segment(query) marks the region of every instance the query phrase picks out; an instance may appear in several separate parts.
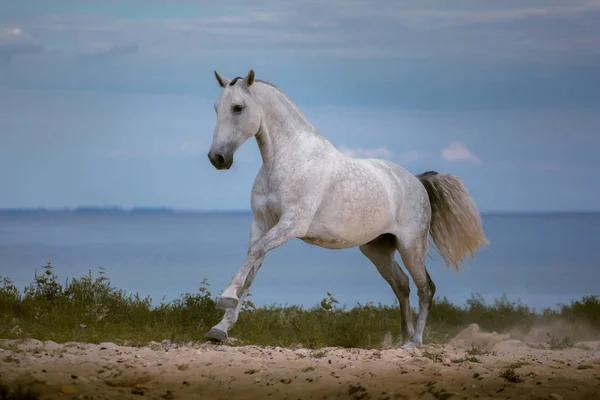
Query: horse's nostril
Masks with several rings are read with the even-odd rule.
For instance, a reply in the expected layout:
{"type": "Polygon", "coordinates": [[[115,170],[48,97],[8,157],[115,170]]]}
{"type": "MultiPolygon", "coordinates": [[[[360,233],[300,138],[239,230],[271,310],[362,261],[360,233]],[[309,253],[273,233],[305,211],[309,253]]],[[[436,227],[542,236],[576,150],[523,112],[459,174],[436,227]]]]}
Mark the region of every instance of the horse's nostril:
{"type": "Polygon", "coordinates": [[[224,169],[228,169],[232,162],[232,157],[227,152],[223,153],[219,153],[213,152],[211,151],[208,156],[209,159],[211,163],[215,168],[219,170],[224,169]]]}

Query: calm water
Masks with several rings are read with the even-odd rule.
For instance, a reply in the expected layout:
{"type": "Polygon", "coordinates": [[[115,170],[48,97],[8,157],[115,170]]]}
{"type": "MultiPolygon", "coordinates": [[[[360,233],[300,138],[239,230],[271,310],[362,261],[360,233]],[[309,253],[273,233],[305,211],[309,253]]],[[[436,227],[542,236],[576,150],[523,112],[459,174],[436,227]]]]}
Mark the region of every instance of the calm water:
{"type": "MultiPolygon", "coordinates": [[[[251,214],[92,215],[47,215],[0,215],[0,275],[9,276],[20,288],[31,282],[35,270],[51,260],[60,278],[83,276],[90,269],[96,272],[98,266],[104,266],[113,285],[125,290],[151,296],[157,303],[164,296],[170,300],[186,292],[195,292],[203,278],[208,278],[214,294],[223,289],[245,260],[251,218],[251,214]]],[[[427,268],[438,288],[438,295],[446,297],[461,305],[472,293],[479,292],[489,301],[505,293],[511,301],[519,299],[536,309],[555,306],[583,296],[600,294],[600,253],[597,248],[600,214],[565,214],[561,215],[484,215],[484,229],[492,244],[457,275],[452,269],[447,269],[437,254],[431,250],[427,268]]],[[[326,250],[294,240],[268,254],[251,291],[255,304],[301,304],[307,307],[315,306],[329,290],[341,303],[349,306],[370,301],[392,304],[395,298],[390,288],[359,250],[326,250]]],[[[416,290],[411,281],[413,306],[416,306],[416,290]]]]}

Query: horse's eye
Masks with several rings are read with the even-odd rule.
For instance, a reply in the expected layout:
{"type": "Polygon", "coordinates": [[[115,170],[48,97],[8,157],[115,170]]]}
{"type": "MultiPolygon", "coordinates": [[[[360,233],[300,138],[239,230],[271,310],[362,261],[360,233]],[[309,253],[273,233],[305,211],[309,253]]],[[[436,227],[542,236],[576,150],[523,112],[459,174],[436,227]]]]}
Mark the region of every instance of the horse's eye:
{"type": "Polygon", "coordinates": [[[243,110],[243,106],[241,105],[233,105],[232,107],[232,111],[235,113],[239,113],[243,110]]]}

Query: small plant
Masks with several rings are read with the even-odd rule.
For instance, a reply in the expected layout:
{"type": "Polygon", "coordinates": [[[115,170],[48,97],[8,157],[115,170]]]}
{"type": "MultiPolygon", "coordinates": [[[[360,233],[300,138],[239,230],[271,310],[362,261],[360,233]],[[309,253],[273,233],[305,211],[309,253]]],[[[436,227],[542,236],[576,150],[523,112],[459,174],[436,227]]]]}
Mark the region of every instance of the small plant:
{"type": "Polygon", "coordinates": [[[509,367],[502,371],[499,376],[509,382],[514,383],[519,383],[523,382],[522,378],[521,378],[520,374],[516,373],[514,367],[509,367]]]}
{"type": "Polygon", "coordinates": [[[432,352],[428,350],[425,350],[422,354],[422,356],[431,360],[435,362],[443,362],[443,357],[440,353],[432,352]]]}
{"type": "Polygon", "coordinates": [[[324,350],[316,350],[310,353],[311,357],[316,358],[322,358],[326,356],[327,354],[328,353],[324,350]]]}
{"type": "Polygon", "coordinates": [[[241,311],[243,312],[256,311],[256,305],[250,300],[244,300],[243,304],[242,302],[241,311]]]}
{"type": "Polygon", "coordinates": [[[200,285],[199,291],[202,295],[211,296],[211,294],[208,288],[210,285],[207,278],[203,278],[200,285]]]}
{"type": "Polygon", "coordinates": [[[547,333],[548,339],[547,343],[550,349],[554,350],[559,349],[570,348],[574,346],[574,342],[567,336],[565,336],[561,339],[557,339],[552,333],[548,332],[547,333]]]}
{"type": "Polygon", "coordinates": [[[63,287],[58,282],[58,277],[53,272],[53,267],[49,261],[43,268],[44,272],[39,276],[36,269],[34,276],[34,283],[30,284],[25,290],[26,295],[43,299],[48,304],[54,304],[64,294],[63,287]]]}
{"type": "Polygon", "coordinates": [[[467,350],[466,353],[467,355],[474,356],[486,355],[490,353],[489,352],[484,350],[477,346],[473,346],[467,350]]]}
{"type": "Polygon", "coordinates": [[[460,363],[467,362],[479,363],[481,362],[479,358],[475,356],[471,356],[467,355],[465,356],[460,358],[452,359],[451,361],[454,363],[460,363]]]}
{"type": "Polygon", "coordinates": [[[331,311],[334,307],[333,305],[335,304],[339,304],[339,301],[333,297],[333,295],[329,292],[327,292],[325,298],[323,298],[320,304],[323,309],[327,311],[331,311]]]}
{"type": "Polygon", "coordinates": [[[435,388],[436,382],[430,381],[426,383],[426,387],[428,388],[428,392],[436,399],[442,400],[446,400],[449,399],[454,396],[454,393],[447,392],[446,390],[442,388],[438,389],[435,388]]]}

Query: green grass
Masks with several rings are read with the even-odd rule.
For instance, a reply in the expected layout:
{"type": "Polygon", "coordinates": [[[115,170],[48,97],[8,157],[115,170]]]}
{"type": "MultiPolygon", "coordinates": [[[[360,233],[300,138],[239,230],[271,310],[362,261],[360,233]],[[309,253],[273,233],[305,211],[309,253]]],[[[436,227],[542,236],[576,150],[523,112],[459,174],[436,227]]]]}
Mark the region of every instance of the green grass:
{"type": "MultiPolygon", "coordinates": [[[[151,297],[144,298],[112,287],[105,272],[101,267],[96,277],[90,272],[86,275],[61,284],[49,263],[23,291],[16,288],[8,277],[0,277],[0,338],[32,338],[57,342],[80,341],[95,343],[108,341],[120,344],[141,345],[154,341],[170,340],[174,342],[204,342],[203,334],[220,320],[223,312],[215,308],[215,299],[206,280],[201,281],[197,293],[185,293],[173,301],[153,307],[151,297]]],[[[395,342],[399,341],[401,318],[398,306],[359,304],[350,309],[340,305],[329,292],[322,302],[311,309],[304,309],[298,306],[280,306],[256,307],[249,301],[245,302],[238,322],[229,334],[245,344],[312,347],[317,348],[329,346],[371,348],[381,348],[385,336],[391,332],[395,342]]],[[[600,332],[600,302],[596,296],[590,296],[563,306],[558,312],[548,309],[539,314],[518,302],[512,302],[503,297],[487,305],[480,295],[473,295],[463,307],[452,304],[445,298],[436,298],[432,307],[424,338],[426,343],[438,343],[446,341],[471,323],[478,323],[483,330],[504,332],[516,326],[526,329],[536,324],[563,321],[582,323],[596,332],[600,332]]],[[[575,329],[570,340],[578,340],[575,329]]]]}

